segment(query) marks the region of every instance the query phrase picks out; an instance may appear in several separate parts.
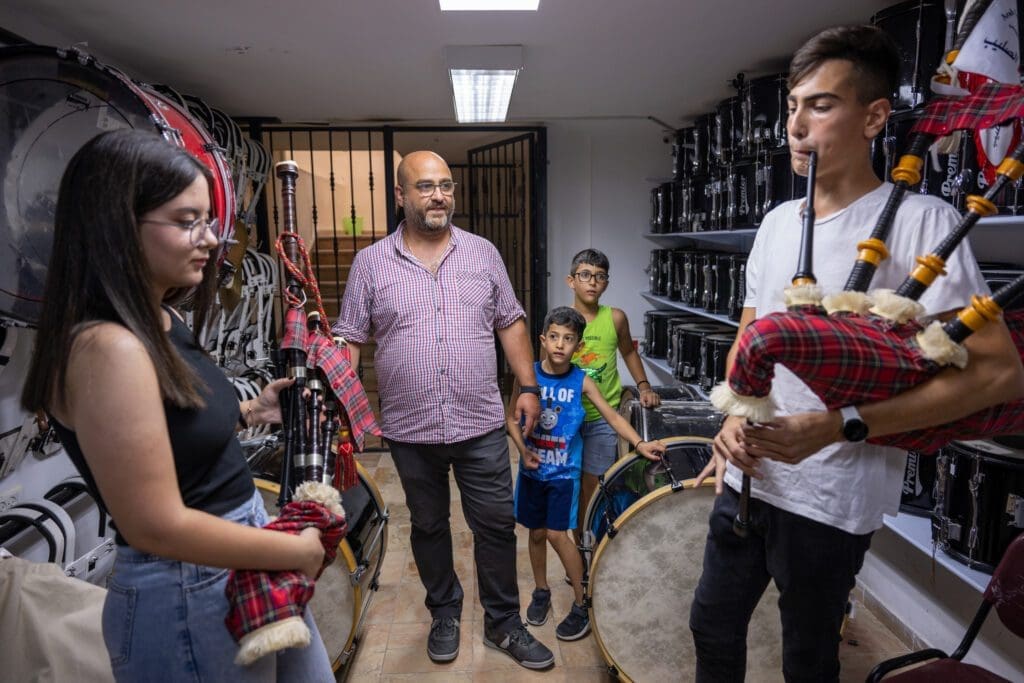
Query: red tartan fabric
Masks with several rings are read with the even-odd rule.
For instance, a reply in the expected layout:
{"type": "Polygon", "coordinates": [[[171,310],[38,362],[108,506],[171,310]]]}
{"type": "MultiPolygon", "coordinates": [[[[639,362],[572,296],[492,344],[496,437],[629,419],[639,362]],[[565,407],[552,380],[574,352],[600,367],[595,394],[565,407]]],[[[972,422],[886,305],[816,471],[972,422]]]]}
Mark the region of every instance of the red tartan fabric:
{"type": "Polygon", "coordinates": [[[742,396],[765,397],[770,392],[775,363],[781,363],[804,381],[830,408],[883,399],[922,382],[937,371],[938,367],[923,356],[912,339],[921,328],[917,323],[896,326],[881,318],[842,314],[830,316],[818,307],[803,307],[792,311],[770,314],[751,322],[741,338],[736,361],[728,378],[729,387],[742,396]]]}
{"type": "Polygon", "coordinates": [[[346,412],[351,429],[351,436],[357,451],[363,450],[366,435],[381,435],[363,386],[351,365],[348,349],[335,346],[333,342],[317,330],[308,331],[305,311],[301,308],[288,308],[285,314],[284,332],[281,344],[281,349],[297,349],[307,352],[307,368],[316,368],[322,371],[340,405],[346,412]]]}
{"type": "Polygon", "coordinates": [[[977,130],[991,127],[1010,120],[1024,117],[1024,87],[1018,85],[1004,84],[991,81],[980,86],[976,92],[961,98],[937,98],[927,105],[924,112],[912,129],[911,133],[922,132],[937,136],[946,135],[956,130],[977,130]]]}
{"type": "MultiPolygon", "coordinates": [[[[229,576],[225,592],[229,605],[229,611],[224,622],[236,641],[263,626],[295,616],[302,616],[306,605],[313,596],[315,581],[298,571],[233,570],[229,576]]],[[[279,517],[263,528],[298,534],[301,530],[313,526],[321,529],[321,539],[325,552],[323,568],[334,562],[340,542],[347,532],[347,525],[344,517],[331,512],[321,505],[312,501],[293,501],[284,506],[279,517]]]]}
{"type": "MultiPolygon", "coordinates": [[[[922,328],[915,322],[898,326],[880,317],[848,314],[827,315],[818,307],[805,307],[794,311],[774,313],[754,321],[744,330],[733,367],[727,379],[730,388],[741,396],[764,397],[770,392],[775,363],[781,363],[804,381],[829,409],[882,400],[903,392],[927,380],[942,368],[923,356],[913,337],[922,328]]],[[[1024,399],[989,408],[953,422],[927,429],[868,439],[872,443],[932,453],[950,441],[976,439],[1024,431],[1024,399]]],[[[1018,350],[1024,350],[1024,333],[1016,318],[1007,317],[1018,350]]]]}

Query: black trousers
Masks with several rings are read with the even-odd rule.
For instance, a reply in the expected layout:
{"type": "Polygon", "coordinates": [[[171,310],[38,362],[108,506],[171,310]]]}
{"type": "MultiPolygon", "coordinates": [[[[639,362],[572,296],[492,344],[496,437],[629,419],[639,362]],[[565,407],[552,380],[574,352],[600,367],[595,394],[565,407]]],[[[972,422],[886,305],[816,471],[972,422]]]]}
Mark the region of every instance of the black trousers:
{"type": "Polygon", "coordinates": [[[485,624],[491,632],[502,634],[521,625],[516,562],[516,544],[511,471],[506,433],[503,427],[478,437],[454,444],[414,444],[389,441],[392,456],[404,490],[411,517],[411,545],[418,571],[427,593],[425,603],[434,618],[450,616],[461,617],[464,593],[454,569],[450,515],[449,467],[453,470],[461,495],[463,511],[474,538],[474,551],[479,595],[485,614],[485,624]]]}
{"type": "Polygon", "coordinates": [[[743,539],[731,530],[738,507],[738,494],[726,485],[711,513],[702,574],[691,606],[690,625],[697,653],[697,683],[710,682],[720,683],[743,682],[745,674],[747,630],[750,618],[770,580],[774,579],[780,594],[779,603],[783,633],[783,672],[787,683],[804,682],[825,683],[839,681],[838,647],[841,639],[840,631],[849,595],[873,534],[855,535],[775,507],[760,500],[750,499],[750,533],[743,539]]]}

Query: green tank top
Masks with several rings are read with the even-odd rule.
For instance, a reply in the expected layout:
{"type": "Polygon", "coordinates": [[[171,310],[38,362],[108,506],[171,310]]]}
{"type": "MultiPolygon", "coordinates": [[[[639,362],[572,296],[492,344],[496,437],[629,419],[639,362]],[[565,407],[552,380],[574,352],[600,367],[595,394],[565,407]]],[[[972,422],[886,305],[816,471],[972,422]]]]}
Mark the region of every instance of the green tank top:
{"type": "MultiPolygon", "coordinates": [[[[583,370],[596,384],[605,400],[616,410],[619,406],[621,395],[621,386],[617,366],[618,341],[612,315],[612,308],[608,306],[600,306],[593,321],[588,323],[583,333],[583,343],[577,350],[573,357],[573,363],[583,370]]],[[[600,413],[588,399],[584,396],[585,420],[589,422],[601,419],[600,413]]]]}

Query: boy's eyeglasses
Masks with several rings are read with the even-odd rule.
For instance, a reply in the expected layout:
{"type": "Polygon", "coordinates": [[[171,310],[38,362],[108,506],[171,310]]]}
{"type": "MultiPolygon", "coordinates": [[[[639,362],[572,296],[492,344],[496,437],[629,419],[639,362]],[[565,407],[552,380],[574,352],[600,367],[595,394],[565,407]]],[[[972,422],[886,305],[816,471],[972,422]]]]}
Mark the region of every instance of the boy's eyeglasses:
{"type": "Polygon", "coordinates": [[[432,196],[435,190],[439,189],[443,195],[450,196],[453,194],[456,184],[454,181],[447,180],[436,183],[426,181],[416,182],[413,186],[422,198],[426,198],[432,196]]]}
{"type": "Polygon", "coordinates": [[[577,278],[582,282],[588,282],[593,278],[598,283],[607,283],[609,280],[609,276],[605,273],[594,273],[590,271],[582,270],[584,271],[578,271],[572,275],[577,278]]]}
{"type": "Polygon", "coordinates": [[[194,247],[198,247],[202,242],[205,237],[207,230],[212,231],[215,236],[218,237],[218,242],[221,242],[218,235],[219,219],[216,217],[208,220],[200,217],[192,221],[167,221],[151,219],[140,219],[138,223],[147,223],[177,227],[188,232],[190,244],[194,247]]]}

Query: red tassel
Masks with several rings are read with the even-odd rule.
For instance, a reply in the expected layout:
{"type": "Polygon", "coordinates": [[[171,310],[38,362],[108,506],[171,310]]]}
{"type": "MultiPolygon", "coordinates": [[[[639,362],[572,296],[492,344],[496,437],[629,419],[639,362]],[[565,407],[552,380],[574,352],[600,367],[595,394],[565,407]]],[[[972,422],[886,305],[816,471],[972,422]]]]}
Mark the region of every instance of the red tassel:
{"type": "Polygon", "coordinates": [[[354,447],[349,440],[339,444],[338,450],[341,479],[340,484],[337,488],[343,493],[354,486],[358,483],[358,476],[354,452],[354,447]]]}

